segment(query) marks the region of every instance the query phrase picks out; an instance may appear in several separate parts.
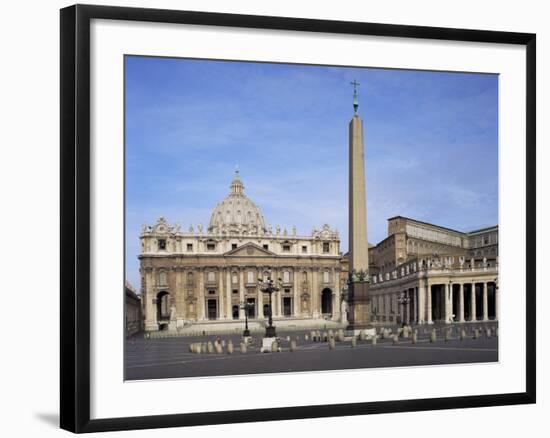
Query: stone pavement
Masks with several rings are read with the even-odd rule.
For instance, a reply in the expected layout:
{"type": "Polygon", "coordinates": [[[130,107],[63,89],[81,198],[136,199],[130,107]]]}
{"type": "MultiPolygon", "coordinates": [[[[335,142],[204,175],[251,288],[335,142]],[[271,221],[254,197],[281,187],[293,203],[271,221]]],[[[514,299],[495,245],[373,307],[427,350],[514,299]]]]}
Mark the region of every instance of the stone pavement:
{"type": "MultiPolygon", "coordinates": [[[[217,336],[180,337],[157,339],[144,339],[141,335],[126,342],[125,357],[125,380],[141,380],[146,379],[271,373],[406,366],[477,363],[498,361],[498,339],[494,334],[487,338],[481,329],[478,339],[472,339],[473,326],[465,327],[468,335],[462,342],[459,338],[461,326],[454,326],[449,340],[445,341],[444,336],[447,327],[437,327],[437,342],[430,342],[431,327],[419,328],[418,342],[414,345],[411,338],[405,339],[401,338],[394,346],[392,339],[378,339],[377,345],[372,345],[371,340],[357,341],[355,348],[351,346],[351,340],[336,342],[334,349],[329,349],[329,342],[313,342],[305,339],[305,335],[310,336],[310,332],[302,331],[282,334],[280,338],[281,352],[275,353],[260,353],[261,335],[253,335],[251,344],[245,353],[241,353],[239,347],[242,338],[237,335],[219,337],[227,342],[231,339],[235,348],[233,354],[228,354],[225,348],[223,353],[190,353],[189,348],[190,343],[215,341],[217,336]],[[296,351],[292,352],[287,336],[296,341],[296,351]]],[[[492,324],[493,329],[497,326],[492,324]]]]}

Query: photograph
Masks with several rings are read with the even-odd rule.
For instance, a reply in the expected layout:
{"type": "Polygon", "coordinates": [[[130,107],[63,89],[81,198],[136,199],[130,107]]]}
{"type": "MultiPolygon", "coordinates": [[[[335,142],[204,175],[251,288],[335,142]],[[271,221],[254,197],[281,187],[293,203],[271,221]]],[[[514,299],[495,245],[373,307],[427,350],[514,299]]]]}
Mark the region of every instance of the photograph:
{"type": "Polygon", "coordinates": [[[125,381],[382,368],[499,363],[499,75],[494,73],[417,70],[129,55],[124,55],[124,245],[125,272],[123,297],[124,375],[125,381]]]}

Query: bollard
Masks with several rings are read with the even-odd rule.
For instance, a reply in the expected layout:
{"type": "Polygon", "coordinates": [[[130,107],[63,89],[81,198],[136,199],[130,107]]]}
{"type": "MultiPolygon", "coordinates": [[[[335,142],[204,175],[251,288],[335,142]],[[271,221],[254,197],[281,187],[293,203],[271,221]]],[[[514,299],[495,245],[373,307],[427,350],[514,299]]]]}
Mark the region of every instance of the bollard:
{"type": "Polygon", "coordinates": [[[202,343],[201,345],[200,343],[195,345],[195,353],[200,354],[202,354],[203,350],[202,349],[202,343]]]}
{"type": "Polygon", "coordinates": [[[445,331],[445,342],[447,342],[451,340],[451,330],[449,329],[445,331]]]}
{"type": "Polygon", "coordinates": [[[463,341],[465,339],[466,335],[466,333],[464,329],[461,329],[460,336],[460,341],[463,341]]]}
{"type": "Polygon", "coordinates": [[[214,348],[212,343],[210,340],[207,345],[207,352],[210,354],[214,352],[214,348]]]}
{"type": "Polygon", "coordinates": [[[278,342],[279,341],[274,340],[271,345],[271,352],[277,352],[279,347],[278,342]]]}
{"type": "Polygon", "coordinates": [[[412,336],[411,340],[412,344],[416,344],[418,340],[418,335],[417,331],[414,331],[412,335],[412,336]]]}
{"type": "Polygon", "coordinates": [[[290,336],[287,336],[286,339],[288,341],[290,341],[290,336]]]}
{"type": "Polygon", "coordinates": [[[229,340],[227,344],[227,353],[229,354],[233,354],[234,348],[233,344],[231,340],[229,340]]]}
{"type": "Polygon", "coordinates": [[[432,329],[430,336],[430,342],[432,343],[436,342],[437,338],[437,335],[435,329],[432,329]]]}
{"type": "Polygon", "coordinates": [[[221,343],[222,348],[225,348],[226,346],[226,341],[224,340],[222,340],[221,343]]]}
{"type": "Polygon", "coordinates": [[[295,352],[296,350],[296,341],[292,340],[290,343],[290,350],[291,352],[295,352]]]}
{"type": "Polygon", "coordinates": [[[360,341],[364,341],[366,339],[365,332],[362,330],[360,330],[359,335],[359,339],[360,341]]]}
{"type": "Polygon", "coordinates": [[[498,337],[498,331],[499,329],[497,328],[499,327],[495,328],[495,336],[498,337]]]}
{"type": "Polygon", "coordinates": [[[247,351],[247,347],[246,343],[242,342],[240,344],[240,350],[241,354],[245,354],[247,351]]]}
{"type": "Polygon", "coordinates": [[[331,337],[329,340],[328,345],[330,350],[334,349],[335,347],[335,342],[334,338],[331,337]]]}
{"type": "Polygon", "coordinates": [[[351,346],[352,348],[356,347],[357,342],[355,337],[352,337],[351,342],[351,346]]]}
{"type": "Polygon", "coordinates": [[[215,352],[218,354],[224,353],[223,352],[222,344],[219,342],[218,341],[215,345],[215,352]]]}
{"type": "Polygon", "coordinates": [[[304,334],[304,340],[307,341],[309,340],[307,333],[305,336],[304,334]]]}
{"type": "Polygon", "coordinates": [[[492,333],[491,334],[491,329],[490,327],[486,329],[486,337],[489,338],[490,338],[492,333]]]}
{"type": "Polygon", "coordinates": [[[395,335],[393,335],[392,344],[394,345],[398,344],[399,340],[399,338],[397,334],[395,335]]]}
{"type": "Polygon", "coordinates": [[[374,346],[378,345],[377,344],[377,336],[375,333],[371,339],[371,344],[374,346]]]}
{"type": "Polygon", "coordinates": [[[382,333],[382,339],[387,339],[388,337],[388,332],[387,328],[383,328],[382,333]]]}
{"type": "Polygon", "coordinates": [[[190,344],[189,345],[189,352],[194,353],[194,348],[192,343],[190,344]]]}
{"type": "Polygon", "coordinates": [[[475,330],[474,328],[473,335],[473,339],[477,339],[479,337],[479,333],[477,327],[475,330]]]}

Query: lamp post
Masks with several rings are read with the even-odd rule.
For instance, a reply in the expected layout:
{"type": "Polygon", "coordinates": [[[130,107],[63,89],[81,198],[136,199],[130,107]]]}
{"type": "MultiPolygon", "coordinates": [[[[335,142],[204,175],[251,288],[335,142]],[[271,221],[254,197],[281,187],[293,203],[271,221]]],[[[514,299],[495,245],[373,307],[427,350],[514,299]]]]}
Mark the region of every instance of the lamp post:
{"type": "MultiPolygon", "coordinates": [[[[259,288],[262,293],[268,293],[269,298],[268,319],[268,326],[266,327],[266,331],[265,338],[271,338],[276,337],[276,329],[273,324],[272,315],[272,294],[280,290],[280,287],[275,284],[271,277],[269,277],[264,281],[262,278],[258,279],[258,284],[259,288]]],[[[281,279],[279,279],[279,283],[281,283],[281,279]]]]}
{"type": "Polygon", "coordinates": [[[248,326],[248,313],[249,309],[253,308],[254,306],[253,304],[246,301],[242,302],[240,307],[244,310],[245,314],[245,328],[243,332],[243,337],[248,337],[250,336],[250,332],[248,326]]]}

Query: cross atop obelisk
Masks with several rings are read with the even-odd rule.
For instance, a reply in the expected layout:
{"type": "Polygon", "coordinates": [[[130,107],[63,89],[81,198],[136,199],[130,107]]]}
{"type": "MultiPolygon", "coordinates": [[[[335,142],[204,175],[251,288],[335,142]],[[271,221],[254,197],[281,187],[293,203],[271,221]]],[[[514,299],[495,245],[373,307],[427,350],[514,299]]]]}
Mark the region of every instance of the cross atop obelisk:
{"type": "Polygon", "coordinates": [[[350,84],[352,85],[354,90],[353,99],[354,114],[357,114],[358,106],[358,102],[357,87],[361,84],[354,79],[350,84]]]}

